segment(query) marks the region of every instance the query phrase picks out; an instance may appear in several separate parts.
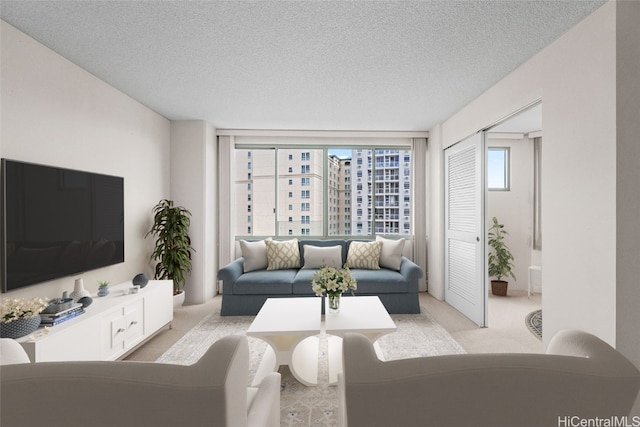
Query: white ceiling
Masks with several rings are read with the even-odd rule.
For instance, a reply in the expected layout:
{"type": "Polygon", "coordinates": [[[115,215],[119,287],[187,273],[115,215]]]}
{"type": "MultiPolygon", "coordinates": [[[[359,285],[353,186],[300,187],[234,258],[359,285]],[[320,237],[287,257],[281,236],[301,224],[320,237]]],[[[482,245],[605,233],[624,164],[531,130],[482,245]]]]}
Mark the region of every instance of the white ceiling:
{"type": "Polygon", "coordinates": [[[377,130],[426,130],[446,119],[600,6],[604,1],[571,0],[533,1],[502,0],[434,1],[24,1],[1,0],[0,13],[1,18],[118,89],[170,119],[200,119],[209,121],[217,128],[236,129],[377,130]]]}

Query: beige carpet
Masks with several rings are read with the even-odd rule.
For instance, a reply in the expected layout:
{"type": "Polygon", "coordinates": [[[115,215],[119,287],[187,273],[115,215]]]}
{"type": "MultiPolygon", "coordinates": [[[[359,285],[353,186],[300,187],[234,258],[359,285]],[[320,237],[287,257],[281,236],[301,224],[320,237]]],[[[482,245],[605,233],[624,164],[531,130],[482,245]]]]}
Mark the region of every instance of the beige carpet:
{"type": "MultiPolygon", "coordinates": [[[[281,414],[281,426],[337,426],[338,403],[336,387],[328,385],[328,367],[326,354],[327,346],[326,337],[323,333],[320,337],[319,362],[319,385],[315,387],[307,387],[299,383],[291,374],[287,366],[281,367],[279,371],[282,375],[281,414]]],[[[413,315],[391,315],[398,328],[395,333],[384,336],[378,340],[385,360],[390,360],[415,357],[465,353],[462,347],[422,308],[422,313],[413,315]]],[[[198,360],[210,345],[223,336],[234,334],[244,335],[254,316],[230,316],[222,317],[217,314],[213,314],[206,317],[156,360],[161,363],[191,364],[198,360]]],[[[252,380],[267,344],[257,338],[249,337],[250,359],[250,368],[248,383],[252,380]]]]}

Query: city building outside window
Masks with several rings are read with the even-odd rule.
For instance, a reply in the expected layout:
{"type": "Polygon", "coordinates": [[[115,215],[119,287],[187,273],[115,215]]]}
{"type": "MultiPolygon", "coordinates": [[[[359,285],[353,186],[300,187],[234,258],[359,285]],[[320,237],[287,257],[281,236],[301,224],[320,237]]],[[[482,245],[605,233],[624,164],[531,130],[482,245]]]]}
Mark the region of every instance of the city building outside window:
{"type": "Polygon", "coordinates": [[[238,224],[234,235],[242,237],[250,225],[256,236],[300,235],[323,236],[390,234],[411,235],[412,197],[411,150],[386,148],[376,149],[351,148],[335,149],[331,147],[306,149],[278,146],[248,150],[236,148],[236,158],[244,158],[244,164],[236,162],[237,176],[245,179],[236,178],[236,199],[244,192],[255,207],[247,206],[245,214],[253,211],[251,225],[238,204],[234,211],[238,224]],[[297,230],[287,226],[291,218],[298,217],[305,226],[297,230]],[[356,170],[357,182],[355,191],[351,191],[352,166],[361,168],[356,170]],[[350,206],[355,203],[359,204],[356,215],[352,216],[350,206]],[[284,194],[280,192],[286,185],[288,189],[284,194]],[[238,218],[247,219],[247,223],[243,223],[238,218]]]}

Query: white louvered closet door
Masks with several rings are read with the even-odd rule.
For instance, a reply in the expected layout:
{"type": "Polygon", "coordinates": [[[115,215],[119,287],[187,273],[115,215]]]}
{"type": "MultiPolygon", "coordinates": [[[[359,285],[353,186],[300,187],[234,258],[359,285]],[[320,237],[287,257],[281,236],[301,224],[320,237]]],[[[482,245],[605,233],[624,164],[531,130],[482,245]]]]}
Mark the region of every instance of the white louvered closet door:
{"type": "Polygon", "coordinates": [[[445,301],[451,305],[480,326],[486,326],[486,309],[487,299],[486,284],[485,239],[484,213],[485,207],[484,164],[484,150],[483,133],[478,133],[445,150],[445,301]]]}

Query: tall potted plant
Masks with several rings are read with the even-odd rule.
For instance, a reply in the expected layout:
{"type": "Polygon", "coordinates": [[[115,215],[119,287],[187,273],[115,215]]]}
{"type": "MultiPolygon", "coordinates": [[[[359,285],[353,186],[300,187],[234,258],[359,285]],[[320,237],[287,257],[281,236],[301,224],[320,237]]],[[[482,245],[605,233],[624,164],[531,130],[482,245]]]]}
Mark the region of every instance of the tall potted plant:
{"type": "Polygon", "coordinates": [[[155,246],[149,261],[156,261],[154,279],[166,279],[173,280],[174,296],[184,301],[184,293],[183,288],[186,281],[186,275],[191,272],[191,254],[193,250],[188,232],[189,230],[191,213],[183,207],[174,205],[172,200],[163,199],[153,208],[154,218],[153,225],[145,236],[152,235],[156,238],[155,246]]]}
{"type": "Polygon", "coordinates": [[[504,228],[504,225],[499,223],[496,217],[492,217],[493,224],[489,230],[488,237],[488,244],[492,250],[489,254],[488,259],[488,272],[489,276],[497,280],[491,280],[492,294],[501,296],[505,296],[507,293],[508,282],[501,279],[510,275],[515,281],[515,276],[512,271],[514,258],[509,249],[506,245],[504,239],[508,234],[504,228]]]}

